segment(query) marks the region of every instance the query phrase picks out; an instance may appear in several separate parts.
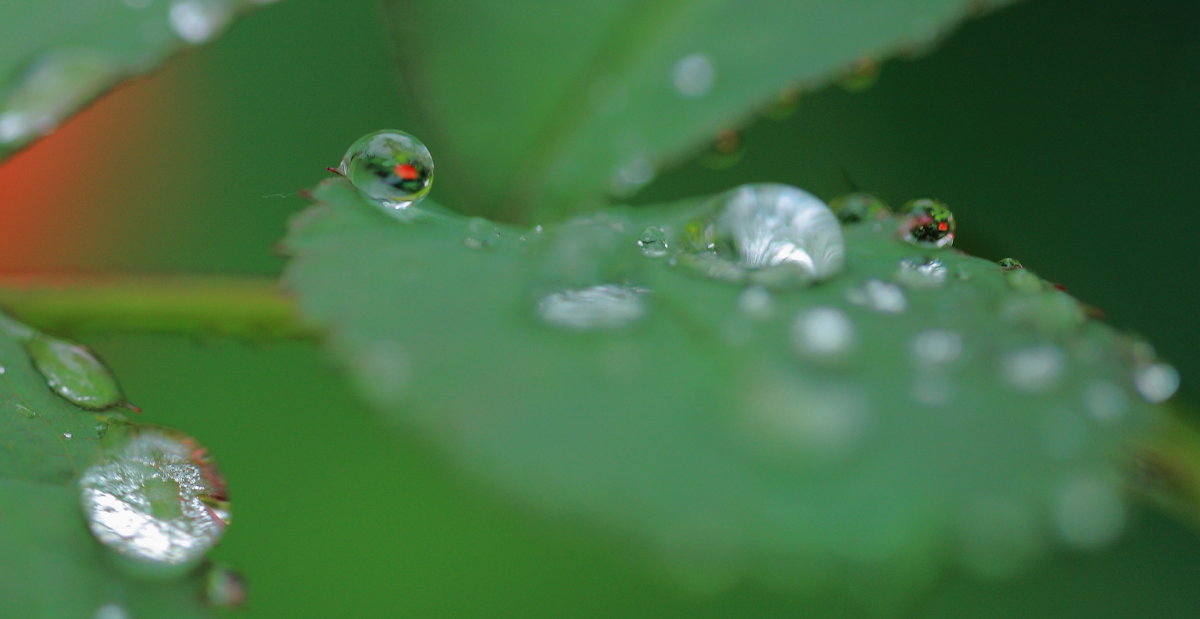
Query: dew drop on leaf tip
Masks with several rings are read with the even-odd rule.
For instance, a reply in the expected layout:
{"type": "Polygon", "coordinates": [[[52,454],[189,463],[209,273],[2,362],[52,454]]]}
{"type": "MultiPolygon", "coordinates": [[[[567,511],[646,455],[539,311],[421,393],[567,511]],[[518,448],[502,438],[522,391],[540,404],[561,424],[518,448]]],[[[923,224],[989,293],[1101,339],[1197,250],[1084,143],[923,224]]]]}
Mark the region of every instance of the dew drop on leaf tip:
{"type": "Polygon", "coordinates": [[[363,194],[390,209],[403,210],[423,199],[431,188],[434,177],[434,164],[430,152],[420,140],[406,132],[395,130],[382,130],[365,135],[353,143],[343,157],[337,171],[348,179],[363,194]]]}

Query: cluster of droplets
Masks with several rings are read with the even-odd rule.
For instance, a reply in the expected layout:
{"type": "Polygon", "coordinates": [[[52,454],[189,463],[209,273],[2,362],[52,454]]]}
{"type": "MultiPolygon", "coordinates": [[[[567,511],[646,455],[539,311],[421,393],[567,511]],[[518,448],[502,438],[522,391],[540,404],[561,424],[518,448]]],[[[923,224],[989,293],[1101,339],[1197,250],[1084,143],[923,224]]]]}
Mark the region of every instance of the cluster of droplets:
{"type": "Polygon", "coordinates": [[[396,130],[381,130],[365,135],[357,140],[349,147],[336,171],[345,177],[366,196],[390,210],[404,210],[423,199],[431,188],[434,177],[434,163],[429,151],[419,139],[405,132],[396,130]]]}

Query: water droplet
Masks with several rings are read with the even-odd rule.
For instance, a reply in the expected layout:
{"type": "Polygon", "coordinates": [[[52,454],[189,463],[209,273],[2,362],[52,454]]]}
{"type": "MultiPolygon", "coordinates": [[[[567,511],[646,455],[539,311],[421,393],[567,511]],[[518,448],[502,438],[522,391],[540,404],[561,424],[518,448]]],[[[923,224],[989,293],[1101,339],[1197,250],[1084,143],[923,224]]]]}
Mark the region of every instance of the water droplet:
{"type": "Polygon", "coordinates": [[[85,103],[119,75],[119,66],[110,55],[85,49],[59,51],[43,56],[26,68],[16,85],[0,103],[0,144],[18,144],[53,131],[64,116],[85,103]]]}
{"type": "Polygon", "coordinates": [[[667,234],[663,228],[658,226],[649,226],[642,231],[637,243],[643,255],[652,258],[660,258],[668,255],[669,247],[667,234]]]}
{"type": "Polygon", "coordinates": [[[498,226],[489,220],[477,217],[471,217],[466,224],[466,235],[464,239],[464,244],[473,249],[492,249],[500,239],[502,234],[498,226]]]}
{"type": "Polygon", "coordinates": [[[561,328],[579,331],[622,328],[642,318],[646,312],[644,297],[649,291],[643,288],[606,284],[586,288],[564,290],[547,295],[537,303],[536,312],[543,322],[561,328]]]}
{"type": "Polygon", "coordinates": [[[748,428],[752,434],[783,458],[807,460],[816,463],[835,463],[844,461],[855,452],[870,424],[869,405],[861,392],[848,385],[780,378],[756,386],[747,393],[746,409],[748,428]]]}
{"type": "Polygon", "coordinates": [[[1099,380],[1093,380],[1085,386],[1083,394],[1084,403],[1088,412],[1094,419],[1104,422],[1113,422],[1124,416],[1129,404],[1129,398],[1125,390],[1111,382],[1099,380]]]}
{"type": "Polygon", "coordinates": [[[774,313],[771,295],[768,289],[761,286],[752,286],[745,289],[738,297],[738,308],[746,315],[759,320],[769,319],[774,313]]]}
{"type": "Polygon", "coordinates": [[[945,330],[936,329],[920,332],[913,338],[911,346],[912,353],[915,359],[919,364],[928,366],[949,364],[959,359],[963,351],[963,343],[962,336],[957,333],[945,330]]]}
{"type": "Polygon", "coordinates": [[[935,289],[945,284],[950,272],[941,260],[918,257],[909,257],[901,260],[895,278],[902,284],[911,289],[935,289]]]}
{"type": "Polygon", "coordinates": [[[691,252],[681,261],[711,277],[733,281],[750,281],[770,285],[813,282],[831,277],[842,269],[844,258],[844,240],[839,223],[827,206],[814,196],[797,188],[779,184],[752,184],[741,186],[714,198],[709,212],[703,217],[688,224],[685,234],[686,245],[691,252]]]}
{"type": "Polygon", "coordinates": [[[65,439],[69,440],[73,438],[73,433],[69,432],[64,432],[62,435],[64,439],[65,439]]]}
{"type": "Polygon", "coordinates": [[[876,279],[867,280],[861,287],[848,290],[846,294],[847,300],[854,304],[864,306],[880,312],[896,314],[902,313],[907,308],[907,300],[902,288],[894,284],[876,279]]]}
{"type": "Polygon", "coordinates": [[[710,169],[727,169],[737,164],[742,158],[745,152],[744,144],[740,134],[734,129],[724,129],[716,134],[708,149],[699,156],[698,160],[701,165],[710,169]]]}
{"type": "Polygon", "coordinates": [[[1012,269],[1005,270],[1006,281],[1013,290],[1026,293],[1033,293],[1045,291],[1047,287],[1044,281],[1034,273],[1024,268],[1012,269]]]}
{"type": "Polygon", "coordinates": [[[682,58],[674,65],[672,73],[672,82],[677,92],[685,98],[695,98],[707,94],[712,88],[715,82],[716,73],[710,57],[703,53],[695,53],[682,58]]]}
{"type": "Polygon", "coordinates": [[[1106,546],[1117,538],[1124,527],[1126,514],[1124,504],[1119,493],[1109,484],[1091,477],[1081,477],[1064,483],[1058,490],[1054,498],[1053,509],[1053,519],[1059,535],[1069,545],[1083,549],[1096,549],[1106,546]]]}
{"type": "Polygon", "coordinates": [[[124,397],[115,378],[105,364],[88,349],[75,343],[39,334],[24,342],[37,370],[42,374],[51,390],[77,406],[91,410],[102,410],[124,403],[124,397]]]}
{"type": "Polygon", "coordinates": [[[204,448],[189,437],[165,428],[126,427],[124,432],[109,432],[101,461],[85,470],[79,481],[83,511],[91,531],[98,540],[119,554],[142,563],[157,566],[189,566],[200,559],[221,537],[230,519],[228,501],[224,481],[204,448]]]}
{"type": "Polygon", "coordinates": [[[864,193],[854,193],[841,196],[830,202],[829,206],[842,223],[854,223],[879,219],[887,216],[890,212],[890,207],[884,202],[872,194],[864,193]]]}
{"type": "Polygon", "coordinates": [[[653,180],[657,172],[654,164],[646,155],[636,155],[628,160],[618,168],[611,182],[611,191],[615,197],[624,198],[631,196],[644,186],[653,180]]]}
{"type": "Polygon", "coordinates": [[[1152,403],[1160,403],[1170,398],[1178,389],[1180,382],[1180,376],[1174,367],[1166,363],[1158,362],[1139,367],[1135,373],[1135,386],[1144,399],[1152,403]]]}
{"type": "Polygon", "coordinates": [[[790,333],[793,346],[802,354],[813,359],[835,359],[843,357],[853,348],[855,341],[855,328],[850,319],[838,309],[830,307],[817,307],[806,311],[798,315],[792,324],[790,333]]]}
{"type": "Polygon", "coordinates": [[[879,63],[873,58],[866,56],[861,58],[844,74],[837,79],[837,84],[845,91],[854,93],[866,91],[877,82],[880,72],[879,63]]]}
{"type": "Polygon", "coordinates": [[[123,607],[115,603],[108,603],[97,608],[94,614],[94,619],[129,619],[130,615],[123,607]]]}
{"type": "Polygon", "coordinates": [[[6,374],[6,369],[4,366],[0,366],[0,375],[2,375],[6,374]]]}
{"type": "Polygon", "coordinates": [[[998,261],[998,265],[1003,269],[1001,270],[1009,271],[1023,269],[1023,266],[1020,261],[1012,258],[1004,258],[998,261]]]}
{"type": "Polygon", "coordinates": [[[33,419],[39,417],[38,413],[32,409],[22,404],[18,403],[13,406],[19,414],[28,419],[33,419]]]}
{"type": "Polygon", "coordinates": [[[1066,360],[1064,354],[1057,346],[1045,344],[1022,349],[1010,353],[1003,359],[1003,374],[1010,384],[1021,391],[1032,393],[1042,392],[1054,385],[1065,371],[1066,360]]]}
{"type": "Polygon", "coordinates": [[[395,130],[382,130],[365,135],[353,143],[344,155],[338,170],[365,195],[391,209],[402,210],[420,201],[428,194],[434,180],[434,163],[429,151],[421,141],[407,133],[395,130]]]}
{"type": "Polygon", "coordinates": [[[205,577],[204,585],[205,597],[209,604],[219,608],[230,609],[241,608],[245,603],[247,596],[247,584],[245,578],[238,572],[230,568],[214,564],[208,571],[205,577]]]}
{"type": "Polygon", "coordinates": [[[177,0],[170,6],[169,17],[171,25],[178,36],[189,43],[198,44],[210,40],[227,26],[233,15],[234,5],[228,0],[177,0]]]}
{"type": "Polygon", "coordinates": [[[907,203],[901,210],[904,217],[900,230],[903,239],[911,243],[939,247],[948,247],[954,243],[956,226],[955,219],[949,208],[943,203],[928,199],[919,199],[907,203]]]}

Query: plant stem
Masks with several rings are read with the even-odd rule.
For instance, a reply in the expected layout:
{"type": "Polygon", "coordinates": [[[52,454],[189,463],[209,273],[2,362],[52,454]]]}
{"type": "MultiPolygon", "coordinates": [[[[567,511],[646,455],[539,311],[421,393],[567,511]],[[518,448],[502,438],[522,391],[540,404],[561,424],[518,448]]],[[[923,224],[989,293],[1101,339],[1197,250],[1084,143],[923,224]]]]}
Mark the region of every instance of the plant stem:
{"type": "Polygon", "coordinates": [[[1140,469],[1139,489],[1151,502],[1183,519],[1194,527],[1200,528],[1200,430],[1195,424],[1196,415],[1176,403],[1171,409],[1170,414],[1158,431],[1142,444],[1138,458],[1140,469]]]}
{"type": "Polygon", "coordinates": [[[103,331],[176,333],[198,335],[218,334],[256,339],[308,338],[315,335],[315,329],[303,323],[296,314],[293,302],[272,279],[201,276],[122,276],[118,277],[0,277],[0,306],[35,328],[71,333],[103,331]]]}

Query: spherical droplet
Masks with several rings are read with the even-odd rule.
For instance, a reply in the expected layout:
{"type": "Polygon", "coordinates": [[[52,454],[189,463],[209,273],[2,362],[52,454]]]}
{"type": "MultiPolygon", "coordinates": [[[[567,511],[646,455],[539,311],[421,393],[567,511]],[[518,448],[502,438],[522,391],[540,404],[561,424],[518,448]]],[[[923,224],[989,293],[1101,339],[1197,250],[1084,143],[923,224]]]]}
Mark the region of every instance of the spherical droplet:
{"type": "Polygon", "coordinates": [[[638,239],[637,244],[643,255],[652,258],[660,258],[666,256],[669,250],[669,246],[666,232],[662,227],[656,226],[649,226],[643,230],[638,239]]]}
{"type": "Polygon", "coordinates": [[[1003,371],[1008,382],[1019,390],[1030,393],[1042,392],[1054,385],[1064,372],[1066,363],[1065,355],[1057,346],[1046,344],[1022,349],[1010,353],[1003,359],[1003,371]]]}
{"type": "Polygon", "coordinates": [[[799,282],[808,283],[829,278],[841,271],[844,260],[844,240],[838,220],[823,202],[803,190],[783,184],[752,184],[738,187],[715,198],[709,213],[690,223],[685,231],[685,244],[690,251],[684,262],[711,277],[733,281],[753,281],[760,284],[777,285],[799,282]]]}
{"type": "Polygon", "coordinates": [[[1177,391],[1180,383],[1180,378],[1177,370],[1171,365],[1160,362],[1155,362],[1138,368],[1135,373],[1135,384],[1138,391],[1148,402],[1157,403],[1167,400],[1177,391]]]}
{"type": "Polygon", "coordinates": [[[38,334],[26,341],[26,347],[36,368],[46,380],[48,387],[63,398],[82,408],[93,410],[103,410],[120,404],[125,401],[120,388],[108,367],[86,347],[69,341],[38,334]]]}
{"type": "Polygon", "coordinates": [[[716,74],[712,61],[706,53],[694,53],[680,59],[674,66],[672,74],[672,82],[677,92],[685,98],[696,98],[707,94],[712,88],[715,82],[716,74]]]}
{"type": "Polygon", "coordinates": [[[146,426],[130,427],[119,433],[109,432],[102,453],[102,460],[85,470],[79,480],[83,512],[90,530],[97,539],[117,553],[140,563],[168,568],[190,565],[199,560],[221,537],[230,519],[228,500],[224,481],[205,449],[189,437],[169,429],[146,426]]]}
{"type": "Polygon", "coordinates": [[[1003,270],[1008,271],[1023,269],[1023,266],[1020,261],[1012,258],[1004,258],[998,261],[998,264],[1003,270]]]}
{"type": "Polygon", "coordinates": [[[544,297],[537,303],[536,312],[542,321],[550,325],[566,329],[582,331],[604,329],[614,329],[624,327],[642,318],[646,312],[644,297],[649,291],[643,288],[606,284],[586,288],[566,290],[552,293],[544,297]]]}
{"type": "Polygon", "coordinates": [[[172,27],[179,37],[190,43],[197,44],[208,41],[225,28],[233,17],[234,5],[230,0],[174,0],[169,11],[169,19],[172,27]]]}
{"type": "Polygon", "coordinates": [[[840,196],[832,201],[828,205],[842,223],[854,223],[879,219],[886,216],[890,213],[890,207],[880,199],[872,194],[859,192],[840,196]]]}
{"type": "Polygon", "coordinates": [[[941,365],[948,364],[956,360],[961,356],[963,349],[962,335],[951,331],[936,329],[918,333],[912,340],[911,349],[915,360],[922,365],[941,365]]]}
{"type": "Polygon", "coordinates": [[[421,141],[407,133],[395,130],[383,130],[368,134],[354,142],[345,154],[338,170],[364,194],[390,208],[403,209],[423,199],[430,190],[434,177],[434,164],[429,151],[421,141]]]}
{"type": "Polygon", "coordinates": [[[860,287],[848,290],[846,294],[847,300],[854,304],[864,306],[880,312],[896,314],[902,313],[907,308],[907,299],[902,289],[897,285],[877,279],[872,279],[867,281],[860,287]]]}
{"type": "Polygon", "coordinates": [[[798,314],[791,327],[791,342],[798,352],[811,359],[825,359],[842,357],[851,349],[855,341],[855,328],[850,319],[841,311],[832,307],[817,307],[798,314]]]}
{"type": "Polygon", "coordinates": [[[919,257],[911,257],[900,260],[896,276],[898,282],[911,289],[935,289],[945,284],[949,276],[949,271],[943,262],[939,260],[919,257]]]}
{"type": "Polygon", "coordinates": [[[937,247],[946,247],[953,244],[955,237],[955,219],[949,208],[943,203],[929,199],[919,199],[908,203],[901,209],[904,219],[900,231],[903,239],[912,243],[937,247]]]}
{"type": "Polygon", "coordinates": [[[1114,541],[1124,527],[1125,521],[1125,507],[1120,495],[1112,485],[1090,477],[1081,477],[1062,484],[1054,498],[1053,509],[1054,522],[1061,538],[1070,545],[1082,549],[1098,549],[1114,541]]]}

